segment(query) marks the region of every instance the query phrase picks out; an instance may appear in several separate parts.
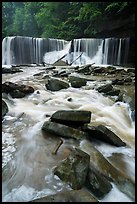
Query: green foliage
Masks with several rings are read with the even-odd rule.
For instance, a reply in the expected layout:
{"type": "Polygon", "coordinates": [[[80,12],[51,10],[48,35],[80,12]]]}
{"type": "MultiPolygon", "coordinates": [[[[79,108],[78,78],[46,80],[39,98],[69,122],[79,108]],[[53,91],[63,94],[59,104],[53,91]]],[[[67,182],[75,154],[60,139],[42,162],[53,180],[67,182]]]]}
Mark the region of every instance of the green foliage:
{"type": "Polygon", "coordinates": [[[132,2],[2,2],[2,37],[13,35],[22,35],[35,37],[56,38],[60,38],[68,40],[75,38],[90,37],[94,37],[98,31],[101,24],[107,19],[112,16],[119,15],[124,11],[134,7],[134,3],[133,5],[132,2]]]}

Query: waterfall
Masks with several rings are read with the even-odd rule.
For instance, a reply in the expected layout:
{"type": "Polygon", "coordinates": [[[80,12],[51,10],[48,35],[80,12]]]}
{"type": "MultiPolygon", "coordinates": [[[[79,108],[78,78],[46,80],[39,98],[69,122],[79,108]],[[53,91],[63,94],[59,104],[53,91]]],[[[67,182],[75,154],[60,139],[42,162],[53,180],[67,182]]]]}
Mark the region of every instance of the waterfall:
{"type": "Polygon", "coordinates": [[[40,64],[44,61],[46,63],[53,62],[61,57],[64,53],[68,55],[62,60],[67,60],[69,64],[74,60],[81,54],[81,56],[72,65],[79,65],[91,63],[99,64],[122,65],[126,65],[128,62],[128,56],[130,45],[130,38],[107,38],[103,39],[91,38],[73,39],[72,41],[67,41],[59,39],[43,38],[37,38],[18,36],[13,37],[7,37],[3,39],[2,46],[2,65],[23,64],[21,65],[30,64],[40,64]]]}
{"type": "Polygon", "coordinates": [[[43,62],[43,57],[46,52],[48,52],[56,50],[58,51],[63,49],[67,41],[63,40],[55,39],[53,39],[35,38],[29,37],[18,36],[14,37],[7,37],[3,39],[2,46],[2,63],[3,65],[20,64],[31,64],[35,63],[38,64],[43,62]]]}

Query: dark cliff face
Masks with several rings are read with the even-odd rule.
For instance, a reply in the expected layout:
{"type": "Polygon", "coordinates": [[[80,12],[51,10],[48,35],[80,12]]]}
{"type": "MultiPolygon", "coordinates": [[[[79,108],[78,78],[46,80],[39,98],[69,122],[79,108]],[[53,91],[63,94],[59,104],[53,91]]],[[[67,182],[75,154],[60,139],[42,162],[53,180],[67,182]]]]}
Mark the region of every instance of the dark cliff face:
{"type": "Polygon", "coordinates": [[[102,25],[100,25],[99,31],[96,35],[96,37],[118,37],[122,38],[131,37],[135,37],[135,14],[130,14],[130,16],[117,18],[113,19],[110,19],[105,22],[102,23],[102,25]]]}

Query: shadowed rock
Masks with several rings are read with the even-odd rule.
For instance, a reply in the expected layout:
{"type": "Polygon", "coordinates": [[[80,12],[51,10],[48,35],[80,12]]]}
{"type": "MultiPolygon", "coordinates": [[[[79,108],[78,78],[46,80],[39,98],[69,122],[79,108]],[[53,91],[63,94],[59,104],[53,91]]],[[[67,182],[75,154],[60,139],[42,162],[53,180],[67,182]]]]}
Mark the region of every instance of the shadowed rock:
{"type": "Polygon", "coordinates": [[[91,112],[90,111],[78,110],[58,110],[60,111],[56,111],[51,117],[51,121],[55,121],[56,122],[71,125],[72,123],[72,125],[76,124],[77,125],[81,125],[85,123],[90,123],[91,116],[91,112]]]}
{"type": "Polygon", "coordinates": [[[2,92],[9,93],[12,97],[17,98],[21,98],[25,96],[26,94],[33,93],[34,91],[33,87],[25,85],[21,85],[14,83],[10,82],[6,82],[2,84],[2,92]]]}
{"type": "Polygon", "coordinates": [[[61,80],[55,79],[49,79],[47,85],[46,83],[46,88],[49,90],[54,91],[58,91],[62,89],[65,89],[69,87],[69,84],[61,80]]]}
{"type": "Polygon", "coordinates": [[[112,186],[110,182],[102,175],[92,166],[90,166],[89,169],[87,176],[86,182],[86,186],[93,194],[94,195],[99,199],[101,199],[111,190],[112,186]]]}
{"type": "Polygon", "coordinates": [[[68,126],[54,122],[48,121],[44,122],[44,123],[42,127],[42,130],[52,134],[61,136],[66,138],[70,138],[79,139],[77,140],[88,138],[88,134],[84,132],[68,126]]]}
{"type": "Polygon", "coordinates": [[[83,78],[72,76],[69,77],[69,82],[70,82],[72,87],[76,88],[80,88],[81,86],[85,86],[87,82],[87,80],[83,78]]]}
{"type": "Polygon", "coordinates": [[[76,190],[80,189],[84,186],[86,178],[88,172],[90,159],[89,155],[81,150],[76,148],[75,150],[72,150],[71,154],[58,165],[54,170],[54,174],[56,175],[62,180],[68,183],[71,187],[71,188],[76,190]]]}
{"type": "Polygon", "coordinates": [[[81,149],[86,152],[90,155],[90,163],[91,169],[93,165],[93,168],[97,169],[98,172],[104,176],[109,180],[114,182],[116,184],[120,191],[126,194],[131,198],[134,200],[135,198],[135,184],[125,173],[120,171],[113,166],[96,148],[90,143],[85,142],[81,144],[81,149]]]}
{"type": "Polygon", "coordinates": [[[61,192],[59,192],[53,195],[49,195],[45,197],[30,201],[31,202],[98,202],[97,199],[92,196],[88,191],[84,189],[85,190],[81,189],[83,190],[72,190],[61,192]]]}
{"type": "Polygon", "coordinates": [[[113,88],[114,87],[110,84],[106,84],[106,85],[101,86],[96,89],[98,90],[96,91],[105,93],[111,91],[113,88]]]}
{"type": "Polygon", "coordinates": [[[114,133],[106,127],[102,125],[96,126],[85,125],[84,127],[84,131],[85,129],[89,134],[89,139],[91,138],[92,141],[92,138],[98,139],[100,140],[108,143],[119,147],[122,146],[126,146],[126,144],[114,133]]]}
{"type": "Polygon", "coordinates": [[[5,101],[3,99],[2,102],[2,118],[5,116],[8,111],[8,107],[5,101]]]}

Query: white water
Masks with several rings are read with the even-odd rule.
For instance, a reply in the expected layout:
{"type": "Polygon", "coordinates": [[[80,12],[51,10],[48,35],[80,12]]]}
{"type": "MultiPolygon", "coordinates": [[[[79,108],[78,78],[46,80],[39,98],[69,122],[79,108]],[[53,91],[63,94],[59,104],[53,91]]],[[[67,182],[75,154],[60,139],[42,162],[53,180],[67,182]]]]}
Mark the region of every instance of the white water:
{"type": "MultiPolygon", "coordinates": [[[[44,83],[46,82],[40,77],[34,77],[33,74],[42,71],[39,67],[31,67],[27,68],[23,68],[24,72],[20,73],[3,75],[2,80],[3,81],[19,82],[20,81],[24,84],[30,85],[35,88],[35,92],[21,99],[13,99],[7,95],[3,95],[4,100],[8,103],[9,111],[3,122],[2,129],[2,164],[3,168],[2,175],[2,202],[14,202],[29,201],[33,199],[47,195],[50,195],[63,190],[70,189],[68,185],[63,183],[58,177],[54,176],[52,172],[53,168],[67,155],[67,147],[72,146],[81,147],[80,143],[72,139],[67,140],[63,139],[64,143],[60,148],[57,155],[52,155],[52,152],[59,139],[56,137],[49,137],[48,134],[44,134],[41,132],[41,128],[45,120],[48,120],[53,113],[58,110],[71,110],[73,109],[88,110],[92,111],[91,119],[91,123],[96,125],[101,124],[105,125],[118,135],[122,139],[127,143],[127,147],[115,147],[101,142],[93,141],[94,146],[106,157],[110,157],[114,153],[122,153],[125,157],[125,164],[127,167],[127,174],[134,178],[135,172],[135,147],[134,149],[135,141],[135,125],[130,116],[130,109],[128,104],[120,102],[121,103],[114,103],[113,101],[94,90],[101,82],[97,81],[88,82],[86,86],[78,89],[70,87],[70,88],[54,92],[46,90],[44,83]],[[17,118],[23,112],[24,113],[18,120],[17,118]],[[68,101],[69,98],[73,98],[71,102],[68,101]],[[40,94],[37,93],[38,90],[40,94]]],[[[113,189],[99,202],[132,202],[132,200],[126,195],[119,191],[115,185],[113,185],[113,189]]]]}

